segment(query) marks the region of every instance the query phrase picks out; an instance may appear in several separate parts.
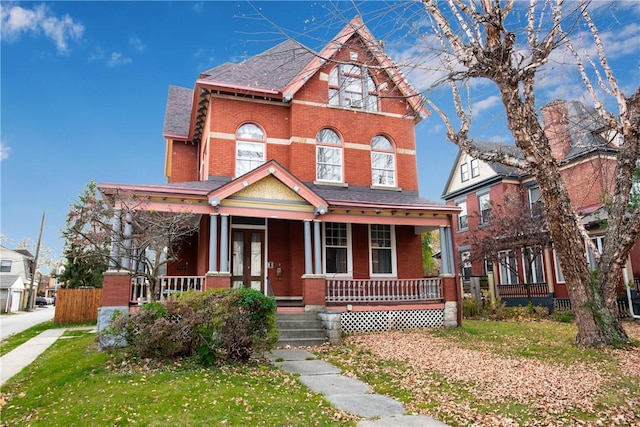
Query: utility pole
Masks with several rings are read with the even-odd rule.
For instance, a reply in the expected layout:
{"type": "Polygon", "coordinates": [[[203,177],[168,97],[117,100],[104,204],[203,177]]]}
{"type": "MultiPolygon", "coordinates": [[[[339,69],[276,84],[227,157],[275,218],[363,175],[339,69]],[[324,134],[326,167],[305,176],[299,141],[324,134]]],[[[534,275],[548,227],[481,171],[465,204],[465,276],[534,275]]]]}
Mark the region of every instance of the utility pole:
{"type": "Polygon", "coordinates": [[[27,310],[31,310],[33,307],[33,292],[35,276],[37,271],[39,253],[40,249],[41,241],[43,230],[46,212],[43,212],[39,234],[37,242],[36,251],[34,262],[34,270],[31,276],[30,286],[28,294],[27,304],[26,306],[27,310]]]}

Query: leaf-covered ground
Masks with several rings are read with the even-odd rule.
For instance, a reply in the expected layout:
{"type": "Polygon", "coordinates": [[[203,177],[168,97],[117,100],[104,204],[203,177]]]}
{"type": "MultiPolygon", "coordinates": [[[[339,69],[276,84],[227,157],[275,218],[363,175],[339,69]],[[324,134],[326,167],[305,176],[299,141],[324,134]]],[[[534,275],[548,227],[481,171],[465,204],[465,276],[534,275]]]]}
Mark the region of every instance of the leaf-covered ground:
{"type": "MultiPolygon", "coordinates": [[[[373,385],[377,392],[387,394],[402,400],[408,411],[432,416],[452,425],[503,426],[556,426],[560,425],[627,426],[640,426],[640,348],[580,351],[561,341],[549,343],[548,350],[555,357],[544,357],[545,347],[539,343],[527,342],[528,336],[509,335],[503,341],[483,338],[464,340],[434,331],[412,331],[363,334],[347,337],[340,347],[332,349],[322,347],[313,349],[325,358],[343,367],[347,374],[361,378],[373,385]],[[566,345],[567,358],[557,357],[566,345]],[[531,350],[532,356],[526,354],[527,346],[538,348],[531,350]],[[517,340],[520,354],[512,351],[517,340]]],[[[640,340],[640,327],[638,322],[625,322],[625,329],[632,338],[640,340]]],[[[536,324],[531,322],[531,332],[535,333],[536,324]]]]}

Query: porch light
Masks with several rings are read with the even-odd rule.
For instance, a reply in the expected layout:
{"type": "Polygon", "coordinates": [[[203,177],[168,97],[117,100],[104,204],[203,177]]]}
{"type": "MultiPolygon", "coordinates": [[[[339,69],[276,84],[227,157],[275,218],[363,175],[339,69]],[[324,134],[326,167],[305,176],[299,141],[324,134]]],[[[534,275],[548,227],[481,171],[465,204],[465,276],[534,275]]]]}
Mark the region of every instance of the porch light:
{"type": "Polygon", "coordinates": [[[318,215],[324,215],[327,211],[326,207],[322,206],[318,206],[315,210],[315,214],[318,215]]]}

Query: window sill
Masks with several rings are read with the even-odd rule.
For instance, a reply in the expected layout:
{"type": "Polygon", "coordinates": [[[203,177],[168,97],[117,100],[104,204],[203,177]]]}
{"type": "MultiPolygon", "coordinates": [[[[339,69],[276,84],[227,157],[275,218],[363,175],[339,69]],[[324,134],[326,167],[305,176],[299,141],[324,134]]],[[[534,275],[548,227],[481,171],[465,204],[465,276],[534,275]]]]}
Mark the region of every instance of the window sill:
{"type": "Polygon", "coordinates": [[[375,190],[395,191],[398,192],[402,191],[402,188],[391,186],[387,186],[374,185],[370,186],[370,189],[375,190]]]}
{"type": "Polygon", "coordinates": [[[315,185],[319,185],[332,186],[343,187],[347,188],[349,184],[341,182],[327,181],[317,180],[312,183],[315,185]]]}

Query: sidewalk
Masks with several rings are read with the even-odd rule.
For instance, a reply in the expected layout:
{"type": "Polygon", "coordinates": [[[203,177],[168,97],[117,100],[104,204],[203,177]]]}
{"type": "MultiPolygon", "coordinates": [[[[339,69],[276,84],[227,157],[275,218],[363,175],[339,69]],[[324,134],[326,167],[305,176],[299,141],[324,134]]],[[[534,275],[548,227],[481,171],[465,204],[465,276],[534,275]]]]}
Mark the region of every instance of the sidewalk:
{"type": "Polygon", "coordinates": [[[40,334],[14,349],[0,358],[0,386],[5,384],[9,379],[31,364],[35,359],[55,342],[67,329],[95,329],[95,327],[81,327],[77,328],[69,328],[49,329],[42,332],[40,334]]]}
{"type": "Polygon", "coordinates": [[[447,425],[430,417],[419,415],[408,415],[400,402],[383,395],[373,394],[370,386],[359,380],[341,375],[338,368],[324,361],[318,359],[311,353],[305,350],[293,349],[285,349],[283,350],[274,350],[267,355],[274,365],[290,373],[299,374],[298,380],[310,389],[323,395],[326,400],[336,408],[364,418],[373,418],[369,420],[360,421],[357,427],[446,427],[447,425]]]}

